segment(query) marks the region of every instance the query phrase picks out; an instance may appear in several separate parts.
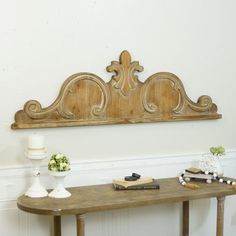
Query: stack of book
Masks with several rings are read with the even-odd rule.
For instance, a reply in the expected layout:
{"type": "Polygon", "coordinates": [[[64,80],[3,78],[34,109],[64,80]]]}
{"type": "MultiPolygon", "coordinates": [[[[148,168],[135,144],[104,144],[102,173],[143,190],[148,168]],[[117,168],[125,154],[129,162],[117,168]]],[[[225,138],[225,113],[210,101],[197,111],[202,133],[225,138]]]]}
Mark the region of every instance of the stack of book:
{"type": "Polygon", "coordinates": [[[160,187],[160,186],[156,179],[154,179],[151,177],[142,177],[134,181],[127,181],[123,179],[114,179],[113,182],[113,186],[115,190],[138,190],[155,189],[159,189],[160,187]]]}
{"type": "Polygon", "coordinates": [[[213,175],[207,174],[195,174],[186,172],[183,177],[185,178],[194,179],[209,180],[213,180],[213,175]]]}
{"type": "Polygon", "coordinates": [[[186,181],[190,181],[192,179],[196,179],[205,180],[208,182],[206,183],[211,183],[211,182],[214,178],[212,174],[208,174],[204,173],[201,169],[191,167],[191,168],[186,169],[183,177],[186,181]]]}

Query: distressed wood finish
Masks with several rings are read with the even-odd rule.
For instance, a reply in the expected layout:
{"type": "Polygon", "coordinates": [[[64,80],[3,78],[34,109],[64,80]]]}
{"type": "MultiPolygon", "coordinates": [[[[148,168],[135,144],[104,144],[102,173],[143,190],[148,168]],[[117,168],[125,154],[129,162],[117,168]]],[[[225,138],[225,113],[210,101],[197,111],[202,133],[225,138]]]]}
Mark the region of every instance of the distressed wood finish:
{"type": "Polygon", "coordinates": [[[77,236],[85,236],[85,221],[84,223],[85,216],[83,215],[76,215],[76,222],[77,232],[77,236]]]}
{"type": "Polygon", "coordinates": [[[132,62],[129,52],[123,51],[120,56],[120,61],[112,61],[110,66],[106,67],[108,72],[115,72],[111,80],[106,83],[98,76],[90,73],[80,73],[70,76],[64,83],[57,98],[49,107],[43,108],[38,101],[32,100],[25,103],[23,110],[18,111],[15,115],[15,123],[10,126],[14,129],[27,128],[60,127],[63,126],[72,126],[127,123],[140,123],[166,121],[191,120],[214,119],[222,118],[217,112],[217,107],[209,96],[200,96],[197,102],[193,102],[186,94],[183,84],[177,76],[171,73],[165,72],[156,73],[149,77],[143,84],[135,73],[143,71],[143,67],[139,65],[138,61],[132,62]]]}
{"type": "Polygon", "coordinates": [[[224,218],[224,205],[225,197],[218,197],[217,200],[217,234],[215,235],[219,236],[223,236],[223,232],[224,218]]]}
{"type": "Polygon", "coordinates": [[[61,216],[54,216],[53,223],[53,236],[61,236],[61,216]]]}
{"type": "MultiPolygon", "coordinates": [[[[71,198],[61,199],[54,199],[46,197],[42,198],[30,198],[24,195],[18,198],[17,204],[20,209],[24,211],[37,214],[58,216],[65,215],[76,215],[77,235],[80,236],[85,236],[85,230],[84,215],[89,212],[93,212],[104,211],[114,209],[137,207],[158,204],[179,202],[183,202],[183,236],[189,235],[189,201],[191,200],[215,197],[217,198],[217,236],[223,236],[224,199],[225,196],[236,194],[236,190],[230,188],[226,185],[215,182],[211,184],[199,183],[200,188],[196,190],[191,190],[180,185],[177,178],[170,178],[166,179],[160,179],[159,182],[161,187],[160,190],[151,190],[115,191],[111,184],[88,186],[69,188],[69,190],[72,194],[71,198]]],[[[59,223],[58,222],[54,226],[58,227],[59,223]]],[[[59,228],[55,230],[59,232],[59,228]]]]}
{"type": "Polygon", "coordinates": [[[185,236],[189,236],[189,201],[184,201],[183,204],[183,234],[181,235],[185,236]]]}
{"type": "Polygon", "coordinates": [[[215,182],[211,184],[199,183],[200,188],[196,190],[192,190],[181,186],[178,181],[178,178],[169,178],[165,179],[160,179],[159,181],[161,188],[160,190],[125,191],[114,191],[112,185],[113,184],[87,186],[71,188],[68,189],[72,193],[71,197],[63,199],[56,199],[47,197],[43,198],[30,198],[24,195],[18,198],[17,204],[20,209],[33,213],[51,215],[66,215],[70,214],[75,215],[81,215],[90,212],[103,211],[113,209],[136,207],[157,204],[165,203],[182,202],[191,200],[204,198],[219,197],[236,194],[236,190],[231,189],[226,185],[215,182]]]}

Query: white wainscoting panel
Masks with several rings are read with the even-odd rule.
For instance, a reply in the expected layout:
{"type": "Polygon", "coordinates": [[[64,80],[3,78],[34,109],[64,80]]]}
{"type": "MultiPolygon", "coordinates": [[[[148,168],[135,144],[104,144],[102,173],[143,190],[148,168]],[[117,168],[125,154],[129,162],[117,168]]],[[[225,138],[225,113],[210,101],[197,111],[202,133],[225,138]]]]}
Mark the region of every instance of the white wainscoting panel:
{"type": "MultiPolygon", "coordinates": [[[[181,235],[181,204],[167,204],[128,209],[115,210],[104,212],[86,214],[86,236],[144,236],[142,235],[153,236],[159,235],[166,236],[176,236],[181,235]]],[[[69,176],[66,177],[65,184],[66,187],[108,183],[114,178],[118,178],[136,172],[146,176],[152,176],[158,178],[177,176],[184,169],[192,165],[196,165],[202,154],[184,154],[182,155],[139,158],[131,158],[115,160],[99,161],[87,161],[72,163],[72,170],[69,176]]],[[[52,217],[31,214],[23,212],[17,209],[16,202],[17,197],[25,192],[30,185],[32,179],[31,166],[25,167],[17,167],[1,168],[0,175],[0,235],[5,236],[50,236],[52,231],[51,227],[52,217]]],[[[190,202],[190,236],[210,235],[215,235],[216,211],[216,199],[203,199],[190,202]]],[[[225,213],[225,236],[233,236],[236,231],[236,197],[232,196],[226,198],[225,213]]],[[[223,158],[223,164],[226,176],[236,177],[236,151],[232,151],[227,153],[223,158]]],[[[72,216],[62,216],[63,235],[71,236],[76,235],[75,228],[75,218],[72,216]]],[[[47,167],[42,165],[41,172],[41,182],[47,188],[51,188],[55,185],[52,177],[48,175],[47,167]]]]}

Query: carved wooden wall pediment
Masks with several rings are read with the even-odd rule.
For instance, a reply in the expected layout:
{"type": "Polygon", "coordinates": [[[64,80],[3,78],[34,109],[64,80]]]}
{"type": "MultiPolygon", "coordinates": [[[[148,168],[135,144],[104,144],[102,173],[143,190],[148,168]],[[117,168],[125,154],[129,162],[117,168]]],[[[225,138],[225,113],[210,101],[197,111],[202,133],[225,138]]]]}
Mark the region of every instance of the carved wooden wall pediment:
{"type": "Polygon", "coordinates": [[[91,125],[112,124],[140,123],[166,121],[192,120],[215,119],[221,118],[221,115],[217,113],[217,107],[209,96],[204,95],[200,97],[197,102],[192,102],[185,92],[183,84],[177,76],[171,73],[165,72],[156,73],[151,76],[144,82],[139,81],[138,77],[135,73],[143,71],[143,67],[139,65],[138,61],[132,62],[129,52],[123,51],[120,56],[120,61],[112,61],[110,66],[107,67],[107,71],[115,73],[110,81],[106,83],[96,75],[91,73],[78,73],[73,75],[66,79],[62,86],[59,94],[55,101],[48,107],[42,108],[41,104],[37,101],[31,100],[25,103],[23,110],[19,110],[15,115],[15,122],[10,126],[14,129],[33,128],[91,125]]]}

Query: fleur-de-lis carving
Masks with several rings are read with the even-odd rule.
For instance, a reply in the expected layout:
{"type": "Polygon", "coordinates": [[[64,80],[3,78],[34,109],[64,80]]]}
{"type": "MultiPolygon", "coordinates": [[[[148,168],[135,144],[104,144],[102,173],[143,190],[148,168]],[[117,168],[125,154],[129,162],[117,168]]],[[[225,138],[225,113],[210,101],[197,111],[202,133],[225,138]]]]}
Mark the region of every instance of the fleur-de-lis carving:
{"type": "Polygon", "coordinates": [[[137,88],[139,82],[138,77],[135,73],[136,71],[141,72],[143,71],[143,67],[139,65],[138,61],[131,62],[131,57],[128,51],[123,51],[120,56],[119,61],[112,61],[110,66],[107,67],[107,71],[110,72],[115,72],[116,74],[112,76],[113,87],[116,89],[120,90],[121,94],[125,96],[127,96],[131,90],[133,90],[137,88]]]}

